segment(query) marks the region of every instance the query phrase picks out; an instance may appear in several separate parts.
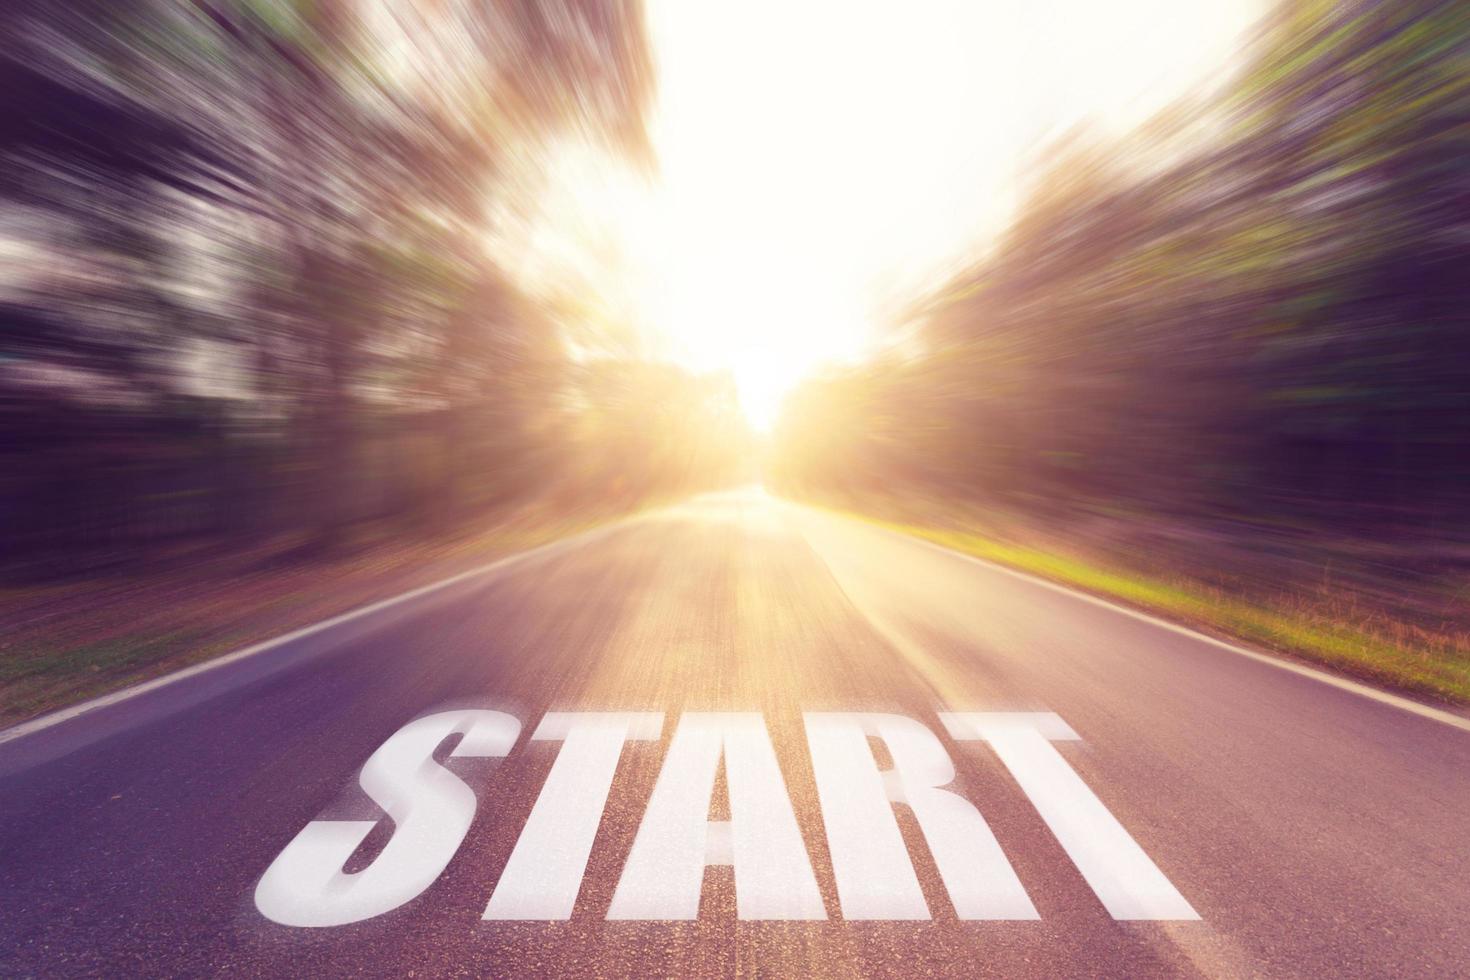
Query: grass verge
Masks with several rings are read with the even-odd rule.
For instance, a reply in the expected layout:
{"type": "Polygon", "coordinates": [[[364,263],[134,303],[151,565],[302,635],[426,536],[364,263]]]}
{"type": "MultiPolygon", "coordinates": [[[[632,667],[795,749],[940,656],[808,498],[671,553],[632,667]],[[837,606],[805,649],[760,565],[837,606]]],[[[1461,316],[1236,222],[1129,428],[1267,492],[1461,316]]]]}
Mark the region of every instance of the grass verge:
{"type": "Polygon", "coordinates": [[[303,555],[291,540],[278,539],[247,548],[228,543],[203,544],[170,566],[111,573],[47,584],[0,589],[0,621],[8,624],[0,640],[0,728],[216,657],[531,548],[629,515],[628,508],[571,515],[530,507],[451,533],[432,534],[389,527],[363,527],[357,543],[340,555],[303,555]]]}
{"type": "Polygon", "coordinates": [[[858,512],[843,513],[965,553],[1148,611],[1222,637],[1247,641],[1266,649],[1414,695],[1461,706],[1470,704],[1470,647],[1462,636],[1432,631],[1379,616],[1374,626],[1350,621],[1314,603],[1284,595],[1276,602],[1255,601],[1228,594],[1196,582],[1167,580],[1033,547],[1003,542],[974,532],[886,520],[858,512]]]}

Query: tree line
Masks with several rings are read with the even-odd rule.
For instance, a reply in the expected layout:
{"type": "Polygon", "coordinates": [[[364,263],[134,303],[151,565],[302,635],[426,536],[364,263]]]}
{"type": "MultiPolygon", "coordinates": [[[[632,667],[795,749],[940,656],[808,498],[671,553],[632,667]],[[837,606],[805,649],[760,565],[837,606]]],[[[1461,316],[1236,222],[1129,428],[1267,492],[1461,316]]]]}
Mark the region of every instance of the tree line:
{"type": "Polygon", "coordinates": [[[1470,530],[1470,71],[1470,7],[1436,0],[1285,0],[1250,38],[1245,66],[1214,95],[1182,101],[1121,140],[1075,131],[1040,159],[1014,223],[997,245],[915,303],[894,348],[875,362],[831,372],[800,390],[789,403],[773,466],[784,486],[811,493],[897,492],[1000,505],[1026,514],[1063,515],[1109,512],[1201,522],[1327,528],[1359,534],[1424,533],[1465,538],[1470,530]]]}
{"type": "Polygon", "coordinates": [[[639,4],[622,0],[485,0],[431,4],[326,0],[22,0],[8,4],[7,37],[0,45],[0,243],[12,272],[0,286],[0,525],[10,557],[131,549],[170,536],[298,531],[329,547],[365,516],[443,523],[529,493],[633,496],[707,478],[699,468],[725,465],[691,450],[695,426],[728,417],[732,395],[714,388],[677,417],[648,394],[696,384],[663,365],[576,361],[562,341],[565,326],[545,302],[522,292],[485,244],[498,217],[534,207],[534,173],[554,139],[584,139],[635,167],[648,165],[643,122],[653,77],[639,4]],[[595,457],[566,448],[600,445],[595,457]]]}

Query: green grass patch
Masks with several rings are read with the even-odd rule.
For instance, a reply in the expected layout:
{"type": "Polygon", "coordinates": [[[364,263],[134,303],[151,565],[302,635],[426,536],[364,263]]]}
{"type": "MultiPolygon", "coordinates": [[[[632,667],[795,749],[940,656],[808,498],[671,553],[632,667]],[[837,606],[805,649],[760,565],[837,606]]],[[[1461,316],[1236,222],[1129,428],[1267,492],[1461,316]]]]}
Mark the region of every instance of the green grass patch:
{"type": "Polygon", "coordinates": [[[859,514],[862,519],[969,554],[1183,622],[1401,690],[1458,704],[1470,704],[1470,648],[1452,639],[1386,621],[1384,630],[1371,630],[1303,603],[1298,609],[1256,603],[1214,591],[1202,584],[1167,581],[1123,569],[1109,568],[1074,557],[999,541],[976,533],[882,520],[859,514]]]}

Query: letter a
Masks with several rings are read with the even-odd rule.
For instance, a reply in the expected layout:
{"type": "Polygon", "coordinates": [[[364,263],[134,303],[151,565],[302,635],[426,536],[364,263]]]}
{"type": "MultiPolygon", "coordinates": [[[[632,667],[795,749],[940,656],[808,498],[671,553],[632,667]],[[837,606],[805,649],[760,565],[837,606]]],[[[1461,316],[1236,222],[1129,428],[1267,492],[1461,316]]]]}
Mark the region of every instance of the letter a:
{"type": "Polygon", "coordinates": [[[825,918],[824,906],[769,737],[760,714],[683,714],[612,900],[607,919],[696,919],[705,869],[710,864],[733,864],[738,916],[741,920],[764,919],[808,920],[825,918]],[[723,754],[731,815],[728,824],[707,819],[717,771],[723,754]]]}

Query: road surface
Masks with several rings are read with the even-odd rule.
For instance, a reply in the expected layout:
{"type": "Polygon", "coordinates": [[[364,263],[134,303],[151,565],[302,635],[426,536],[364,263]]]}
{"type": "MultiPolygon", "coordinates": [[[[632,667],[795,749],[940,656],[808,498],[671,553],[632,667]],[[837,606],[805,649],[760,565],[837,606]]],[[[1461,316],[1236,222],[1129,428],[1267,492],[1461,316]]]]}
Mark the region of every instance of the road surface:
{"type": "Polygon", "coordinates": [[[545,975],[1448,976],[1470,972],[1470,730],[1227,650],[1177,630],[861,523],[742,492],[704,497],[579,538],[0,744],[0,975],[545,975]],[[1040,916],[1032,921],[960,921],[912,813],[895,808],[932,920],[845,921],[840,907],[801,714],[820,711],[906,714],[939,733],[959,773],[954,787],[979,808],[1040,916]],[[700,711],[763,713],[820,891],[826,921],[740,921],[731,868],[710,867],[694,921],[609,921],[606,915],[680,715],[700,711]],[[265,870],[310,820],[380,817],[356,783],[364,761],[404,723],[451,708],[495,708],[521,720],[521,736],[506,758],[445,761],[477,794],[474,824],[447,868],[421,896],[393,911],[355,924],[317,929],[284,927],[262,916],[252,895],[265,870]],[[528,737],[545,711],[662,711],[661,739],[626,743],[571,919],[564,921],[484,921],[481,917],[559,749],[528,737]],[[937,719],[941,711],[1055,711],[1081,738],[1055,747],[1198,914],[1199,921],[1116,921],[1026,794],[984,743],[952,740],[937,719]]]}

